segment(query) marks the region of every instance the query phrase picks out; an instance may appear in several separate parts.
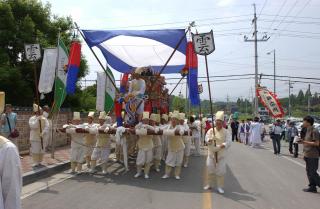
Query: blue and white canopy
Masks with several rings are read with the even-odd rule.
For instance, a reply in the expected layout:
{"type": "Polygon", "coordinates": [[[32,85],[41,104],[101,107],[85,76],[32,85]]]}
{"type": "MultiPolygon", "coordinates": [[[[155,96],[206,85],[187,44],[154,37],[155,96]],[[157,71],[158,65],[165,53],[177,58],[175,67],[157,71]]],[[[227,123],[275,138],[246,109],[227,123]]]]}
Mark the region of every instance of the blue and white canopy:
{"type": "MultiPolygon", "coordinates": [[[[167,30],[82,30],[85,36],[85,40],[90,47],[98,47],[106,59],[108,64],[114,69],[123,73],[130,73],[134,68],[139,67],[151,66],[155,71],[159,72],[171,54],[181,38],[185,35],[185,29],[169,29],[167,30]]],[[[184,68],[186,60],[186,48],[187,42],[185,37],[165,69],[162,73],[179,73],[184,68]]]]}

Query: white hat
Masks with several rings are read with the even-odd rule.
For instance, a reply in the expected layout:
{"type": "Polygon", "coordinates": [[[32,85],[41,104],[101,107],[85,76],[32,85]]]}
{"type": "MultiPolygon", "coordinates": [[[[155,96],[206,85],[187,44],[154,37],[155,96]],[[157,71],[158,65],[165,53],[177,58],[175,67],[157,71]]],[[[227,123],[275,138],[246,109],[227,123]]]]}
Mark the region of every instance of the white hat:
{"type": "Polygon", "coordinates": [[[166,121],[168,121],[168,115],[166,114],[162,114],[161,118],[165,120],[166,121]]]}
{"type": "Polygon", "coordinates": [[[135,69],[134,72],[136,74],[141,74],[144,70],[144,68],[143,67],[139,67],[135,69]]]}
{"type": "Polygon", "coordinates": [[[185,113],[179,113],[179,120],[185,120],[185,113]]]}
{"type": "Polygon", "coordinates": [[[160,123],[160,114],[156,114],[156,122],[159,123],[160,123]]]}
{"type": "Polygon", "coordinates": [[[0,112],[1,114],[4,110],[5,104],[5,92],[0,92],[0,112]]]}
{"type": "Polygon", "coordinates": [[[94,118],[94,116],[95,112],[91,111],[88,113],[88,117],[90,117],[94,118]]]}
{"type": "Polygon", "coordinates": [[[41,111],[43,109],[36,104],[33,104],[33,112],[38,112],[39,109],[41,111]]]}
{"type": "Polygon", "coordinates": [[[149,117],[150,113],[148,112],[143,112],[143,116],[142,120],[145,119],[149,119],[149,117]]]}
{"type": "Polygon", "coordinates": [[[179,115],[180,117],[179,111],[174,111],[171,116],[171,118],[174,118],[179,119],[180,118],[179,115]]]}
{"type": "Polygon", "coordinates": [[[81,120],[80,113],[81,112],[74,112],[73,115],[73,120],[81,120]]]}
{"type": "Polygon", "coordinates": [[[218,111],[215,116],[215,120],[219,120],[224,121],[224,111],[218,111]]]}
{"type": "Polygon", "coordinates": [[[99,118],[97,119],[101,119],[105,120],[106,118],[106,113],[107,112],[103,111],[99,113],[99,118]]]}
{"type": "Polygon", "coordinates": [[[157,122],[157,114],[153,113],[150,115],[150,120],[155,121],[153,122],[157,122]]]}

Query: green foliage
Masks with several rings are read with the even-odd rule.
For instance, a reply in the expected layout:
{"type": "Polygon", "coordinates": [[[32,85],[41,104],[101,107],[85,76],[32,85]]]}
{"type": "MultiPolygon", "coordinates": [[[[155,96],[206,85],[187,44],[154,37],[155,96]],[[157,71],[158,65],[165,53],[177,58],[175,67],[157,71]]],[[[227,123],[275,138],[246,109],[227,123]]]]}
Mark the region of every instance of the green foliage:
{"type": "MultiPolygon", "coordinates": [[[[38,0],[2,0],[0,3],[0,45],[0,90],[6,91],[6,101],[19,106],[30,106],[34,100],[35,90],[33,65],[26,60],[24,54],[24,44],[29,43],[40,43],[41,48],[56,47],[57,43],[57,35],[60,28],[61,37],[68,49],[72,40],[73,30],[72,19],[69,17],[60,17],[51,14],[51,9],[50,4],[43,4],[38,0]]],[[[82,55],[79,77],[84,77],[88,72],[87,62],[82,55]]],[[[36,63],[37,74],[39,78],[42,59],[36,63]]],[[[51,104],[53,94],[49,94],[43,103],[51,104]]]]}

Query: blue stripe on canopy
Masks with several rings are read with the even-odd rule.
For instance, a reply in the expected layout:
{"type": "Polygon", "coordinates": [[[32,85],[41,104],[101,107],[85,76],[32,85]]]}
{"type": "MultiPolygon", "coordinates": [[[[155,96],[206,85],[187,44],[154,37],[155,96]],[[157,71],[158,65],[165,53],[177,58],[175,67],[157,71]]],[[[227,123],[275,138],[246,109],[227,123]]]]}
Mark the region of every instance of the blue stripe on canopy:
{"type": "MultiPolygon", "coordinates": [[[[185,29],[171,29],[169,30],[82,30],[86,38],[87,44],[91,47],[98,47],[101,51],[109,65],[116,70],[123,73],[130,73],[134,68],[139,67],[151,66],[156,72],[159,72],[182,37],[185,36],[185,29]]],[[[185,59],[187,41],[185,37],[184,39],[178,48],[176,52],[162,73],[179,73],[185,65],[185,59]]]]}

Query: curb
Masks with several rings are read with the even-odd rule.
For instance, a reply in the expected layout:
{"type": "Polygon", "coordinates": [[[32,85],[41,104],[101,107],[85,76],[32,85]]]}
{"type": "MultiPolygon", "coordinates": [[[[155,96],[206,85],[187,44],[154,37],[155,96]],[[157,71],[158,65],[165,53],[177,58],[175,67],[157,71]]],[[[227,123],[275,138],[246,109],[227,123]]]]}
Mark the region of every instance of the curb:
{"type": "Polygon", "coordinates": [[[31,171],[24,174],[23,175],[22,180],[23,178],[23,186],[33,183],[39,180],[40,179],[46,178],[58,173],[66,170],[70,168],[70,161],[62,161],[62,162],[52,165],[43,167],[43,168],[38,169],[35,171],[31,171]]]}

